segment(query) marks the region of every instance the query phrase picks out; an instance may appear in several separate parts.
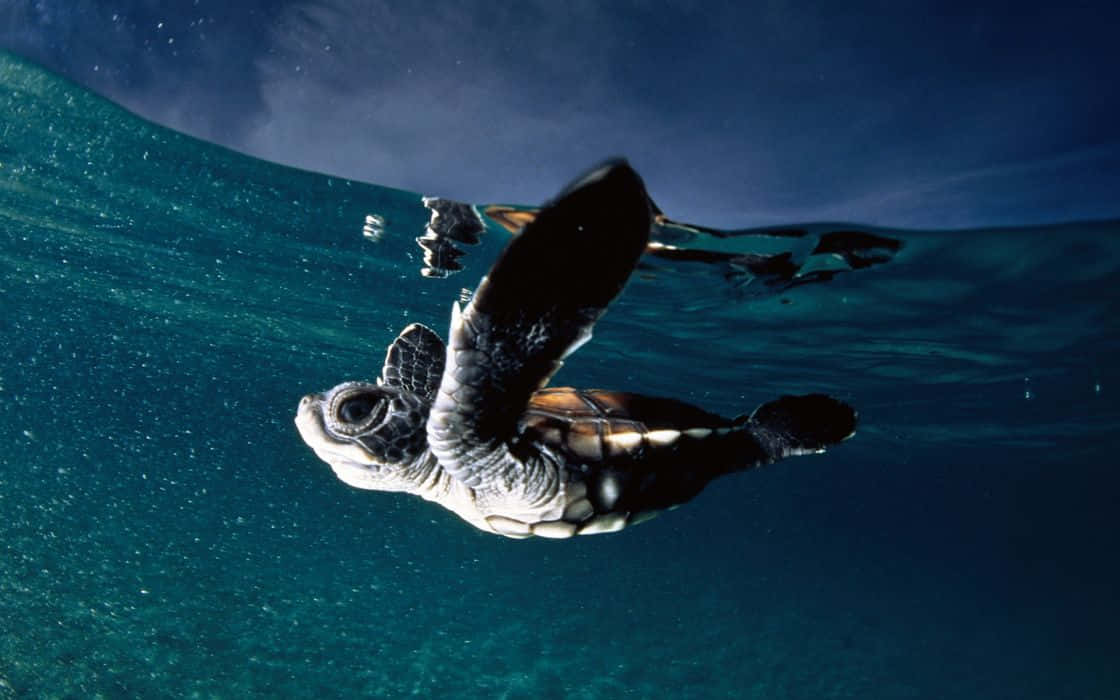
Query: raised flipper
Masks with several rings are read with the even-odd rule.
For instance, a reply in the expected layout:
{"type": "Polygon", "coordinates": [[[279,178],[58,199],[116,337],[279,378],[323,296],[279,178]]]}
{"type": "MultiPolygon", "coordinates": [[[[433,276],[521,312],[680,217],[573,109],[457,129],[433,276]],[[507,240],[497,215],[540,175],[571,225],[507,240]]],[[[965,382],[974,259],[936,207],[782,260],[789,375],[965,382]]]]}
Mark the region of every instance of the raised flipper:
{"type": "Polygon", "coordinates": [[[423,397],[428,403],[434,399],[443,371],[445,356],[445,347],[441,338],[431,329],[418,323],[414,323],[405,328],[388,348],[381,376],[380,384],[405,390],[423,397]]]}
{"type": "Polygon", "coordinates": [[[623,287],[648,242],[651,223],[650,201],[639,176],[623,161],[609,162],[572,184],[542,210],[506,248],[463,311],[453,310],[445,370],[427,426],[430,446],[444,468],[467,485],[506,483],[530,500],[552,488],[537,482],[554,478],[547,467],[521,464],[507,449],[532,393],[548,380],[568,354],[590,337],[592,325],[623,287]],[[514,480],[501,474],[512,467],[523,471],[514,480]]]}

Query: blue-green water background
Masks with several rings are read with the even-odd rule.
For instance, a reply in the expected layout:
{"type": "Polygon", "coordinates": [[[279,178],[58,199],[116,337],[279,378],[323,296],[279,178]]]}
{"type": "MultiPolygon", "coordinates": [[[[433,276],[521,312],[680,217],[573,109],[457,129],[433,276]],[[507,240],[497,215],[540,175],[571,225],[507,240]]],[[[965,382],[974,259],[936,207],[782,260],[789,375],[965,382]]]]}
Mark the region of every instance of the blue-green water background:
{"type": "Polygon", "coordinates": [[[291,421],[299,396],[346,379],[376,377],[386,343],[409,321],[445,328],[452,299],[476,283],[507,237],[495,227],[463,259],[466,271],[447,279],[422,278],[416,238],[429,218],[416,194],[292,170],[237,155],[147,123],[15,58],[0,59],[0,697],[330,697],[593,698],[600,697],[919,698],[1114,698],[1120,696],[1120,585],[1118,492],[1120,223],[1113,222],[1003,231],[890,232],[906,244],[890,264],[840,274],[832,282],[765,294],[706,265],[650,263],[555,381],[675,396],[732,415],[784,392],[827,391],[856,404],[863,418],[859,435],[831,453],[721,480],[684,508],[617,535],[522,543],[484,534],[419,499],[349,490],[302,444],[291,421]],[[362,222],[372,212],[386,218],[386,236],[376,245],[361,236],[362,222]]]}

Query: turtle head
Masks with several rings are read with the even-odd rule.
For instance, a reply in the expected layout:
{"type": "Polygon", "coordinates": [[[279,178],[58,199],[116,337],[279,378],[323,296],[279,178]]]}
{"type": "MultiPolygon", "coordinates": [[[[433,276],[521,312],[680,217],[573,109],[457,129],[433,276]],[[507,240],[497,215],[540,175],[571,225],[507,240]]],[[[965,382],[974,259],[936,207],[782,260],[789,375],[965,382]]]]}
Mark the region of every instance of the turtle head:
{"type": "Polygon", "coordinates": [[[428,472],[423,455],[427,453],[426,423],[429,407],[424,398],[403,388],[365,382],[346,382],[320,394],[308,394],[300,402],[295,421],[302,438],[322,460],[330,465],[339,479],[357,488],[390,491],[412,491],[428,472]]]}

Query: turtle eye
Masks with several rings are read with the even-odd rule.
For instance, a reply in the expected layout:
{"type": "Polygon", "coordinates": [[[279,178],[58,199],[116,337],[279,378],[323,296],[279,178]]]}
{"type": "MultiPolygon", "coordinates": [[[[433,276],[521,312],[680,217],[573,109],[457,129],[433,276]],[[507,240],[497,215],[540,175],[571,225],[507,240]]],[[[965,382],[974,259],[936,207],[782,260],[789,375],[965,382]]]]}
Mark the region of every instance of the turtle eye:
{"type": "Polygon", "coordinates": [[[376,398],[365,394],[360,394],[344,401],[339,407],[338,412],[339,416],[343,421],[353,424],[361,422],[369,416],[377,406],[379,402],[376,398]]]}

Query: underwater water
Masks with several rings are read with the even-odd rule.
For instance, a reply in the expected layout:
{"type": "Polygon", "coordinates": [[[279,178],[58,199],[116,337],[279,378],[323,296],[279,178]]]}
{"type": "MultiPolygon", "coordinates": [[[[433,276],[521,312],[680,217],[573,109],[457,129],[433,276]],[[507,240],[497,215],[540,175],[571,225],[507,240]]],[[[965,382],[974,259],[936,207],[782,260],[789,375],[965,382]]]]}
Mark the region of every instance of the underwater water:
{"type": "MultiPolygon", "coordinates": [[[[620,533],[567,540],[510,540],[476,531],[449,512],[415,498],[349,489],[301,441],[292,422],[301,395],[379,373],[385,347],[404,325],[417,320],[445,332],[452,301],[475,285],[510,235],[494,218],[431,272],[431,211],[417,194],[298,171],[241,156],[144,122],[79,88],[12,57],[0,55],[0,652],[0,698],[30,697],[889,698],[1114,698],[1120,696],[1120,515],[1115,451],[1120,423],[1120,221],[992,231],[916,232],[816,225],[729,235],[666,225],[656,235],[691,254],[649,255],[627,289],[553,382],[674,396],[731,416],[782,394],[827,391],[860,409],[859,433],[830,452],[724,478],[682,508],[620,533]]],[[[579,270],[541,270],[543,283],[579,270]]]]}

